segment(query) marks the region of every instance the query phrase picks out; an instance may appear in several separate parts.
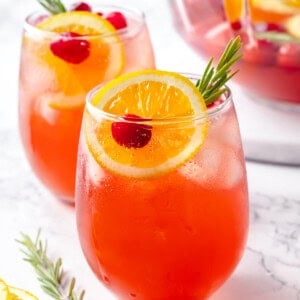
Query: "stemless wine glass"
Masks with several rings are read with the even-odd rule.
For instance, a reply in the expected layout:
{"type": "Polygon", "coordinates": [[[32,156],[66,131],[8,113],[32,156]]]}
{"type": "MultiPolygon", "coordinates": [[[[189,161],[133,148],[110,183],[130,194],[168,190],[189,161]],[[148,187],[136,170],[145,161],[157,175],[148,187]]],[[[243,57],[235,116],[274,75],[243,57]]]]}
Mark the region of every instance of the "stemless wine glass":
{"type": "MultiPolygon", "coordinates": [[[[63,29],[59,28],[57,33],[45,30],[40,25],[48,16],[42,13],[34,13],[27,17],[24,27],[21,55],[19,92],[19,120],[21,137],[27,157],[32,168],[36,175],[41,181],[58,199],[72,203],[74,202],[74,194],[76,163],[79,135],[86,94],[90,89],[100,83],[132,70],[155,68],[154,56],[144,14],[136,9],[108,5],[95,7],[95,11],[99,12],[103,17],[110,12],[121,12],[127,21],[127,27],[109,33],[95,34],[92,29],[89,35],[81,35],[68,29],[65,19],[59,20],[63,29]]],[[[81,24],[77,28],[98,26],[99,20],[92,20],[91,24],[81,24]]],[[[76,22],[82,22],[81,15],[90,14],[90,12],[76,12],[79,16],[72,26],[76,30],[76,22]]],[[[91,19],[100,18],[95,12],[91,19]]],[[[70,23],[74,21],[67,19],[70,23]]]]}
{"type": "Polygon", "coordinates": [[[200,54],[206,58],[219,55],[229,39],[236,35],[240,35],[243,43],[243,58],[240,62],[240,70],[235,79],[255,102],[267,104],[272,107],[293,111],[300,111],[300,85],[294,83],[300,81],[300,10],[299,1],[268,0],[171,0],[169,1],[177,28],[188,43],[200,54]]]}
{"type": "MultiPolygon", "coordinates": [[[[231,93],[228,89],[221,99],[209,107],[208,115],[200,114],[188,119],[180,117],[139,120],[129,111],[124,111],[127,117],[106,112],[94,103],[102,101],[98,96],[106,85],[97,87],[88,94],[82,126],[78,158],[76,189],[76,213],[79,236],[84,254],[91,268],[101,282],[120,299],[168,300],[181,299],[205,299],[220,287],[233,271],[241,258],[245,246],[248,228],[248,197],[245,164],[238,124],[231,93]],[[177,137],[184,131],[188,133],[203,126],[204,121],[209,123],[208,131],[203,145],[189,159],[178,166],[160,174],[161,168],[155,176],[143,177],[130,176],[130,172],[137,172],[135,168],[131,169],[130,162],[143,168],[151,165],[152,159],[164,160],[167,155],[162,152],[157,153],[156,147],[164,147],[164,139],[159,143],[154,141],[143,148],[133,149],[129,146],[125,151],[118,146],[109,145],[111,140],[124,137],[125,132],[119,135],[114,130],[122,127],[125,131],[133,125],[134,130],[144,129],[143,137],[147,136],[147,130],[151,130],[153,141],[156,134],[164,136],[168,143],[177,147],[180,142],[177,137]],[[128,165],[119,168],[114,160],[128,165]],[[105,155],[105,151],[109,152],[110,156],[105,155]]],[[[184,75],[194,82],[200,76],[184,75]]],[[[147,103],[147,92],[142,96],[147,103]]],[[[169,93],[161,92],[167,98],[169,93]]]]}

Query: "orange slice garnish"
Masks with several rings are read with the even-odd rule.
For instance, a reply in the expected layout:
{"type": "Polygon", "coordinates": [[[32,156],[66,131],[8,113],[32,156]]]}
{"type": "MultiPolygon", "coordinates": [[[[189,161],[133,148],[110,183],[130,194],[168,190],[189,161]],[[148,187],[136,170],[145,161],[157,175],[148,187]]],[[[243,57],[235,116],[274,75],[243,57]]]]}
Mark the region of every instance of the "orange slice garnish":
{"type": "MultiPolygon", "coordinates": [[[[38,28],[44,31],[59,33],[71,32],[80,35],[79,38],[89,43],[89,54],[87,58],[78,64],[72,64],[54,55],[50,50],[49,41],[42,44],[42,49],[38,49],[37,55],[41,57],[41,61],[46,63],[50,69],[54,71],[58,87],[56,92],[61,92],[67,96],[75,96],[86,93],[93,87],[101,82],[111,79],[117,76],[122,72],[124,65],[124,48],[121,39],[113,26],[106,20],[95,13],[82,11],[71,11],[64,13],[58,14],[51,16],[38,24],[38,28]]],[[[58,108],[65,108],[72,104],[68,100],[64,101],[64,97],[54,97],[52,106],[58,108]]],[[[73,103],[74,106],[83,105],[84,101],[84,97],[79,101],[73,103]]],[[[54,38],[49,35],[49,39],[54,38]]],[[[55,39],[60,39],[56,35],[55,39]]]]}
{"type": "Polygon", "coordinates": [[[208,123],[205,103],[201,94],[190,80],[176,73],[154,70],[145,70],[120,76],[107,84],[93,95],[92,102],[88,102],[84,118],[84,130],[88,149],[96,161],[103,167],[113,173],[129,177],[142,178],[155,177],[175,169],[191,158],[199,149],[204,142],[207,133],[208,123]],[[145,119],[157,120],[150,123],[145,120],[145,126],[151,126],[152,135],[150,141],[144,146],[140,148],[128,147],[119,144],[115,139],[112,133],[112,124],[117,121],[101,117],[100,109],[110,114],[121,116],[131,114],[145,119]],[[173,122],[176,117],[185,119],[184,123],[173,122]],[[195,116],[201,116],[201,120],[195,121],[195,116]]]}
{"type": "Polygon", "coordinates": [[[232,24],[240,21],[243,19],[245,10],[245,1],[243,0],[223,0],[223,3],[226,17],[228,21],[232,24]]]}

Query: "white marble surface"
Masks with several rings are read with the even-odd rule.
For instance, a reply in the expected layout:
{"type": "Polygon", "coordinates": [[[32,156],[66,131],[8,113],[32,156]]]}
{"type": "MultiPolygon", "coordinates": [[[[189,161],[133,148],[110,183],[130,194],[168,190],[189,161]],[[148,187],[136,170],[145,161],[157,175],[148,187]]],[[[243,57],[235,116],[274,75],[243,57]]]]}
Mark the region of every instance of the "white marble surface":
{"type": "MultiPolygon", "coordinates": [[[[15,239],[20,237],[21,231],[34,236],[38,228],[42,228],[42,236],[48,240],[50,256],[63,258],[65,270],[76,277],[79,285],[87,290],[86,300],[104,299],[109,300],[115,299],[98,282],[88,267],[79,247],[75,224],[74,209],[55,200],[40,184],[32,173],[21,148],[17,127],[17,82],[19,45],[22,21],[27,13],[38,7],[33,0],[1,0],[0,5],[1,18],[0,23],[0,85],[1,89],[0,112],[0,278],[4,278],[10,284],[25,288],[33,292],[42,300],[50,300],[41,290],[29,265],[23,261],[15,239]]],[[[247,248],[240,264],[228,282],[211,298],[214,300],[300,300],[300,168],[258,164],[247,162],[251,211],[251,222],[247,248]]],[[[136,6],[146,11],[157,60],[157,67],[199,73],[204,64],[195,53],[186,46],[173,29],[166,1],[160,0],[145,1],[137,0],[121,1],[136,6]]]]}

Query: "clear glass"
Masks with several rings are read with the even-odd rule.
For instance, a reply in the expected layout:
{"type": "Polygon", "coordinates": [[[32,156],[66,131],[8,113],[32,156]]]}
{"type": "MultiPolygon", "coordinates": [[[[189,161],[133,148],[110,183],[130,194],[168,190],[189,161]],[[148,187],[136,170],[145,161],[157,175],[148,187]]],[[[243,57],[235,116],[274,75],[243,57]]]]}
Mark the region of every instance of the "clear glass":
{"type": "Polygon", "coordinates": [[[274,1],[264,0],[256,1],[250,0],[244,1],[246,14],[243,19],[230,24],[225,16],[223,0],[169,0],[170,6],[173,14],[176,27],[186,41],[204,58],[219,57],[229,39],[237,35],[241,36],[243,44],[243,58],[238,66],[240,71],[234,78],[248,93],[253,100],[262,102],[277,107],[286,108],[296,111],[300,111],[300,85],[295,83],[300,82],[300,39],[291,39],[284,25],[288,18],[296,14],[300,14],[300,8],[296,1],[290,1],[290,7],[284,9],[282,4],[279,9],[276,4],[280,2],[288,3],[288,1],[274,1]],[[268,8],[263,9],[268,3],[268,8]]]}
{"type": "Polygon", "coordinates": [[[54,55],[50,46],[57,40],[62,38],[61,34],[40,30],[35,25],[46,16],[40,13],[35,13],[27,17],[24,27],[21,54],[19,88],[19,121],[21,137],[27,157],[32,168],[36,175],[47,188],[59,199],[73,203],[74,199],[75,175],[78,144],[80,129],[86,94],[93,87],[104,81],[111,79],[119,75],[130,71],[151,68],[155,67],[154,55],[147,27],[143,13],[137,10],[118,6],[100,6],[96,9],[101,12],[118,11],[125,15],[128,25],[125,29],[118,30],[118,37],[114,34],[82,36],[78,37],[68,37],[69,41],[83,40],[90,45],[89,57],[81,63],[76,64],[68,62],[54,55]],[[103,45],[103,41],[109,47],[103,45]]]}
{"type": "MultiPolygon", "coordinates": [[[[174,170],[156,177],[140,179],[115,174],[98,164],[90,150],[95,146],[87,141],[87,130],[91,130],[101,137],[101,122],[111,123],[120,120],[120,116],[105,113],[91,104],[93,95],[101,86],[89,94],[83,119],[78,158],[76,189],[76,212],[78,232],[82,248],[89,265],[100,281],[120,299],[136,299],[151,300],[155,299],[172,300],[177,299],[194,300],[205,299],[220,287],[233,271],[241,259],[247,238],[248,226],[248,197],[245,164],[238,123],[230,91],[225,95],[223,100],[209,109],[209,129],[204,144],[192,158],[174,170]]],[[[167,120],[163,119],[147,121],[154,131],[156,127],[168,137],[173,136],[174,130],[187,129],[191,124],[202,127],[204,116],[196,116],[193,120],[180,117],[167,120]]],[[[138,156],[146,161],[149,157],[138,156]]],[[[200,77],[192,76],[192,80],[200,77]]]]}

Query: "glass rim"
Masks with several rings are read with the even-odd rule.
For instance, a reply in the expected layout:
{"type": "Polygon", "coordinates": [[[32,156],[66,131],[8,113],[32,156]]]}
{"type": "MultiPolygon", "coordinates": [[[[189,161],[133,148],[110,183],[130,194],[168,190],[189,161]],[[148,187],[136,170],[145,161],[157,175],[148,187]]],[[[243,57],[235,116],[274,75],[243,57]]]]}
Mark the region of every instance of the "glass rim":
{"type": "MultiPolygon", "coordinates": [[[[129,15],[133,15],[138,22],[125,28],[120,29],[116,29],[117,34],[124,39],[131,37],[138,33],[142,28],[145,25],[146,21],[145,13],[141,10],[135,7],[129,7],[120,5],[106,4],[101,4],[96,6],[93,8],[98,8],[109,9],[117,11],[125,12],[129,15]]],[[[27,15],[24,21],[23,28],[24,31],[37,37],[44,38],[52,38],[61,37],[61,33],[54,32],[41,29],[30,23],[30,19],[35,16],[50,15],[46,11],[44,12],[41,10],[36,10],[27,15]]],[[[73,40],[85,38],[91,39],[94,38],[115,36],[115,32],[111,33],[106,33],[90,35],[81,35],[77,37],[70,37],[70,39],[75,39],[73,40]]]]}
{"type": "MultiPolygon", "coordinates": [[[[223,87],[227,88],[223,94],[223,101],[217,105],[212,107],[207,107],[207,110],[197,115],[187,116],[178,116],[163,118],[142,118],[137,120],[130,117],[126,119],[124,118],[124,114],[120,115],[107,112],[96,106],[91,103],[93,96],[107,83],[101,83],[88,92],[86,96],[85,107],[95,118],[100,120],[105,119],[114,122],[136,123],[143,124],[161,125],[186,123],[206,121],[215,117],[226,111],[231,103],[233,103],[232,94],[231,89],[226,85],[223,87]]],[[[182,75],[189,79],[193,82],[198,80],[201,76],[195,74],[189,73],[176,72],[182,75]]]]}

